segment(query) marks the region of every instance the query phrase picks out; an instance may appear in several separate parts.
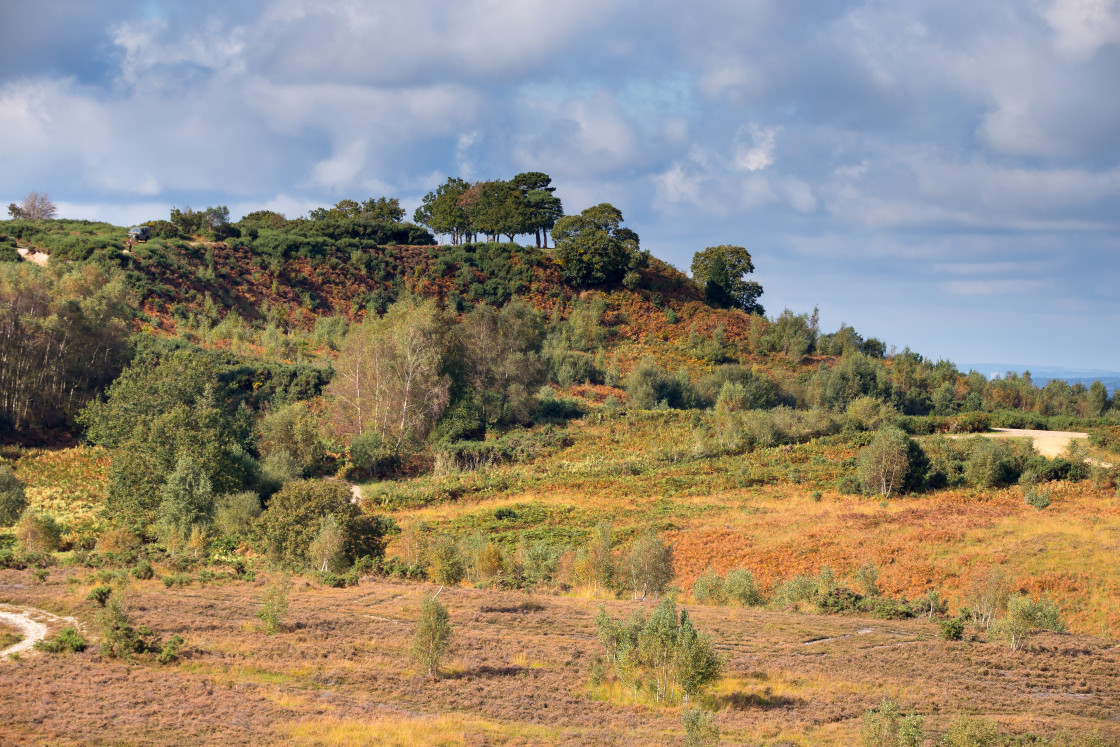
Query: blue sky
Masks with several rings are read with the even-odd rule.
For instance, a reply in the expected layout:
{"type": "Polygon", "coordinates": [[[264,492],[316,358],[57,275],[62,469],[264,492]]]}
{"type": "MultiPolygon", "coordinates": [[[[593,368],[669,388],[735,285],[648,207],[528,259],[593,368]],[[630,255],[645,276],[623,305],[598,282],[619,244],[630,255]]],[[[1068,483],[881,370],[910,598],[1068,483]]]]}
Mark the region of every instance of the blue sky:
{"type": "Polygon", "coordinates": [[[863,333],[935,358],[1120,370],[1120,5],[1120,0],[914,0],[910,2],[575,0],[480,0],[203,2],[47,1],[6,5],[0,30],[0,201],[17,201],[30,190],[48,191],[66,216],[124,223],[166,216],[171,206],[227,204],[235,215],[266,207],[293,217],[343,198],[397,195],[408,208],[448,176],[503,179],[526,169],[549,172],[569,213],[603,201],[616,204],[653,254],[686,270],[694,251],[726,242],[751,250],[768,312],[819,310],[826,330],[847,322],[863,333]]]}

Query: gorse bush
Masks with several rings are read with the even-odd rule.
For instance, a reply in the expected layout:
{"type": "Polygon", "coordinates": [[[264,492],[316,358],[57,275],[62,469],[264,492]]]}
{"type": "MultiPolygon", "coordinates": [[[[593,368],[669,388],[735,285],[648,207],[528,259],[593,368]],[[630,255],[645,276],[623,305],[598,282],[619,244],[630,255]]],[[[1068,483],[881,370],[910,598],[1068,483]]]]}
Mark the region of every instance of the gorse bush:
{"type": "Polygon", "coordinates": [[[711,712],[698,708],[691,708],[683,711],[681,720],[685,733],[685,747],[714,747],[720,743],[720,731],[711,712]]]}

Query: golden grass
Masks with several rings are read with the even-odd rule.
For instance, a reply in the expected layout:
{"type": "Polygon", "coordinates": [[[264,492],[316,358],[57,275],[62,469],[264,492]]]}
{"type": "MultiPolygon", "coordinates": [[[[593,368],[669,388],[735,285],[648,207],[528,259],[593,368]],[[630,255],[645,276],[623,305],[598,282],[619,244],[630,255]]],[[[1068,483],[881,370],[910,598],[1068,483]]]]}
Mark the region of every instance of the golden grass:
{"type": "Polygon", "coordinates": [[[451,713],[434,716],[402,714],[367,721],[326,717],[302,720],[280,726],[280,730],[296,743],[328,747],[379,745],[386,747],[410,747],[414,745],[435,745],[444,746],[473,745],[481,742],[501,744],[514,740],[521,744],[548,744],[556,739],[558,731],[552,728],[528,724],[502,723],[462,713],[451,713]]]}

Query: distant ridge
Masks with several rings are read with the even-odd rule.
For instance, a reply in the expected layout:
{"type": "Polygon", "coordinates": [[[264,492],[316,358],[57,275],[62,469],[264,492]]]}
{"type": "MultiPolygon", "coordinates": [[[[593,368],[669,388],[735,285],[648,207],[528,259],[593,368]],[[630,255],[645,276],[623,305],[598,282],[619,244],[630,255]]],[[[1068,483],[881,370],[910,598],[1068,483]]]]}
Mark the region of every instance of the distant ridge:
{"type": "Polygon", "coordinates": [[[957,368],[962,372],[977,371],[990,379],[997,375],[1001,377],[1012,371],[1021,375],[1028,370],[1035,385],[1042,386],[1053,380],[1062,380],[1071,385],[1081,383],[1087,386],[1099,379],[1112,395],[1120,386],[1120,372],[1101,369],[1075,369],[1057,366],[1034,366],[1018,364],[972,363],[960,363],[957,368]]]}

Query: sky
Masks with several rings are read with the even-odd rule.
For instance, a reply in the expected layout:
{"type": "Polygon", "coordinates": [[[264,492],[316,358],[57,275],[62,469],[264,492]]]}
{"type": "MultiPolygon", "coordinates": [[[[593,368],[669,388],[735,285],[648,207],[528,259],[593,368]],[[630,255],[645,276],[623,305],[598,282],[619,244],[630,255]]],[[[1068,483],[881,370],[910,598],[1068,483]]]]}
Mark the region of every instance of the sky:
{"type": "Polygon", "coordinates": [[[687,272],[693,252],[724,243],[750,250],[768,314],[819,311],[825,331],[843,324],[933,359],[1120,370],[1120,22],[1120,0],[927,0],[851,2],[828,0],[459,0],[455,1],[243,0],[239,3],[176,0],[42,0],[5,4],[0,25],[0,201],[6,205],[32,190],[47,191],[65,216],[128,224],[167,216],[171,207],[227,205],[234,216],[266,208],[294,217],[341,200],[396,195],[409,210],[448,176],[492,180],[531,170],[549,173],[569,214],[601,202],[614,203],[651,253],[687,272]]]}

